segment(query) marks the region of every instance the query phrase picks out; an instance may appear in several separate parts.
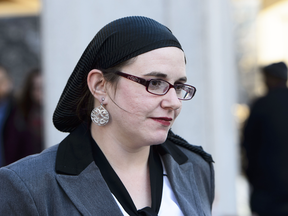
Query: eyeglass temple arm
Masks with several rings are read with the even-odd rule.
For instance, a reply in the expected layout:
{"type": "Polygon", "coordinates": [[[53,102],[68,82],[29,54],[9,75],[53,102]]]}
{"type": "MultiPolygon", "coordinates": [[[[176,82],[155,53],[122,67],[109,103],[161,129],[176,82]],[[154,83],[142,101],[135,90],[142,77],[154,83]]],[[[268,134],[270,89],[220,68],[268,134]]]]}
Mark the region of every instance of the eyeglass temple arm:
{"type": "Polygon", "coordinates": [[[147,87],[147,86],[149,83],[150,82],[142,78],[127,74],[123,73],[124,72],[117,71],[116,74],[117,74],[132,81],[136,82],[143,85],[147,87]]]}

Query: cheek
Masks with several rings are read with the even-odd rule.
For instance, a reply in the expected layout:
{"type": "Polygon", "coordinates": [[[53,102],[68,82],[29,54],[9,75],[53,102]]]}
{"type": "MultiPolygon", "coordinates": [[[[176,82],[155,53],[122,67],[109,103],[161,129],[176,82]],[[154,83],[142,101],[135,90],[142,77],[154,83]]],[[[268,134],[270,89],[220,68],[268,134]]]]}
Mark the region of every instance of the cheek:
{"type": "Polygon", "coordinates": [[[151,98],[151,94],[150,94],[146,91],[145,87],[136,83],[133,86],[133,82],[131,85],[119,85],[119,87],[116,93],[115,98],[115,102],[123,108],[128,111],[133,113],[137,113],[150,110],[149,109],[149,107],[151,107],[153,103],[153,98],[151,98]]]}
{"type": "Polygon", "coordinates": [[[181,107],[179,109],[175,110],[175,117],[174,118],[176,119],[180,113],[182,109],[182,104],[181,107]]]}
{"type": "Polygon", "coordinates": [[[143,117],[147,115],[155,109],[156,105],[157,104],[153,103],[154,100],[149,97],[142,95],[144,94],[139,94],[133,93],[135,94],[129,96],[131,97],[127,100],[126,101],[125,106],[130,112],[139,116],[140,117],[144,116],[143,117]]]}

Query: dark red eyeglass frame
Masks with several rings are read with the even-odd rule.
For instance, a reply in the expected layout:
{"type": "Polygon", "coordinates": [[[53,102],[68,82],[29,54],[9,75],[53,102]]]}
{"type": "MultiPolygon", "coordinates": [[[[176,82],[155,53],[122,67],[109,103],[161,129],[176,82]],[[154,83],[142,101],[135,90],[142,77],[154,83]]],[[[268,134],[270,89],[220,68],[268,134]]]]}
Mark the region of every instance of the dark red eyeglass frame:
{"type": "MultiPolygon", "coordinates": [[[[173,85],[170,83],[164,80],[160,79],[153,79],[147,80],[143,78],[128,74],[120,71],[118,71],[114,72],[118,75],[123,77],[140,84],[145,86],[146,87],[146,91],[152,94],[157,95],[164,95],[171,89],[169,88],[174,88],[175,90],[175,85],[173,85]],[[160,80],[165,82],[169,84],[169,87],[165,93],[161,94],[150,92],[148,89],[149,85],[152,80],[160,80]]],[[[193,86],[186,84],[182,84],[180,85],[186,86],[192,89],[193,89],[193,93],[191,97],[192,98],[187,99],[181,98],[177,98],[180,100],[191,100],[194,96],[196,92],[196,88],[193,86]]]]}

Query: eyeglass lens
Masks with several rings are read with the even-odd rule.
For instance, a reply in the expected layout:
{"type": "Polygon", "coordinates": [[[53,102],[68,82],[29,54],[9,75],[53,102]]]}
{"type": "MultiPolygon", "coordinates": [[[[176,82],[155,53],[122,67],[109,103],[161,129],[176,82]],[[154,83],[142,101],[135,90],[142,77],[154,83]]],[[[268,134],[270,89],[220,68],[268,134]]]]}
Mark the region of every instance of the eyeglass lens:
{"type": "MultiPolygon", "coordinates": [[[[150,92],[154,94],[158,94],[161,95],[165,94],[169,91],[170,87],[170,84],[167,82],[166,81],[153,79],[152,81],[151,79],[147,89],[150,92]]],[[[181,99],[187,100],[191,99],[194,95],[195,89],[191,87],[184,84],[175,84],[174,87],[178,98],[181,99]]]]}

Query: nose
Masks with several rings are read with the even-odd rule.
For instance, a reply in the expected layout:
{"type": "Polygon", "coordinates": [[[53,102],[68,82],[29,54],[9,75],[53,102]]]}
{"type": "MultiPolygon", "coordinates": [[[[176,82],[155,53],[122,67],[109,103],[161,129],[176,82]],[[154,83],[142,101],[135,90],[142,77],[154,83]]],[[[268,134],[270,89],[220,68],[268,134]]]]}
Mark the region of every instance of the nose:
{"type": "Polygon", "coordinates": [[[169,109],[177,110],[177,109],[181,108],[182,104],[182,101],[178,99],[178,97],[174,88],[170,88],[166,94],[162,96],[163,98],[162,102],[161,103],[162,108],[169,109]]]}

